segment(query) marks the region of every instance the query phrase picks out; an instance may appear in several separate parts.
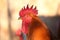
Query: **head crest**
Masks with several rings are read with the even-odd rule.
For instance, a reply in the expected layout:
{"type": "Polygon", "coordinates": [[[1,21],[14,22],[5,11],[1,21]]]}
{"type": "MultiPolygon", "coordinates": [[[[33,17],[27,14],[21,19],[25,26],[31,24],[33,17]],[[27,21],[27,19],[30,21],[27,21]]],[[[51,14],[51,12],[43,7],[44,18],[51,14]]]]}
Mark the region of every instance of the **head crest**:
{"type": "Polygon", "coordinates": [[[39,14],[38,13],[37,9],[36,11],[36,5],[34,9],[33,6],[33,4],[29,9],[29,6],[27,5],[26,9],[24,5],[24,8],[21,9],[19,13],[19,16],[22,17],[29,13],[31,13],[35,15],[39,14]]]}

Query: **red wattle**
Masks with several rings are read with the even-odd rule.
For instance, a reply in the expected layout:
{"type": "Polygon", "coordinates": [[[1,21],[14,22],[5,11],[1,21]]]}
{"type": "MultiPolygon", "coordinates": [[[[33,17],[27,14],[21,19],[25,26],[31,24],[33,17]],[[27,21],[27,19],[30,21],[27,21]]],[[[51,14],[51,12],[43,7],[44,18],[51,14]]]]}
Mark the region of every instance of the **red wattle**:
{"type": "Polygon", "coordinates": [[[20,34],[20,40],[23,40],[23,38],[20,34]]]}
{"type": "Polygon", "coordinates": [[[16,35],[19,36],[21,35],[21,30],[20,29],[16,31],[16,35]]]}

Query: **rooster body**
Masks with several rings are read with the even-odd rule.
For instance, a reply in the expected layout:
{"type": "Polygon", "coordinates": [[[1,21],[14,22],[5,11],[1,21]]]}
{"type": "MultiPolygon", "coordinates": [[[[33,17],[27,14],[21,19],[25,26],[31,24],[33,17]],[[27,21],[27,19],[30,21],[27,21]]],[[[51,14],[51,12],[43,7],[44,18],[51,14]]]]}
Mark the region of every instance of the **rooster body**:
{"type": "Polygon", "coordinates": [[[20,16],[22,20],[22,29],[17,33],[20,37],[20,40],[23,40],[24,37],[21,36],[21,33],[26,34],[26,40],[50,40],[50,36],[49,31],[46,25],[39,19],[37,15],[38,13],[38,11],[37,11],[35,6],[34,10],[32,5],[30,9],[28,6],[28,4],[26,8],[24,7],[19,13],[20,16]]]}
{"type": "Polygon", "coordinates": [[[50,40],[50,35],[49,31],[47,27],[42,21],[41,19],[36,16],[31,17],[33,18],[29,27],[30,27],[29,30],[29,39],[32,40],[50,40]]]}

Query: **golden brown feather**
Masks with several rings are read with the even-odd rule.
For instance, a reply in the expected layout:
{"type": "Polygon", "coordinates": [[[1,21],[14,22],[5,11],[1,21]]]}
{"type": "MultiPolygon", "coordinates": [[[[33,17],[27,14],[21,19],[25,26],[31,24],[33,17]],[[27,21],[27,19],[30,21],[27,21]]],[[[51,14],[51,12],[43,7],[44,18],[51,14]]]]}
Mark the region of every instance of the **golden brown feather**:
{"type": "Polygon", "coordinates": [[[41,19],[34,15],[29,14],[32,18],[32,20],[29,26],[29,31],[28,36],[28,40],[50,40],[50,35],[49,31],[47,27],[42,21],[41,19]]]}

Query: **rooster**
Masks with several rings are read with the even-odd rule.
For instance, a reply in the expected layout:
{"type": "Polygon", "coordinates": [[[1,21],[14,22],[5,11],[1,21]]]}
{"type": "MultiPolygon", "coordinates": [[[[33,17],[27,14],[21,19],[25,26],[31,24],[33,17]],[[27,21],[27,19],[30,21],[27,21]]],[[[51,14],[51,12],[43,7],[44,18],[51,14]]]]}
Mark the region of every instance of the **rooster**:
{"type": "Polygon", "coordinates": [[[38,10],[35,8],[37,7],[33,8],[33,4],[29,9],[29,6],[27,5],[26,9],[24,5],[24,9],[23,7],[22,9],[19,13],[19,17],[20,15],[19,19],[22,19],[22,28],[17,31],[16,33],[20,38],[20,40],[24,40],[25,40],[25,39],[23,39],[23,35],[21,34],[25,34],[26,35],[26,40],[46,40],[50,40],[50,35],[49,31],[47,27],[37,15],[38,14],[38,10]]]}

